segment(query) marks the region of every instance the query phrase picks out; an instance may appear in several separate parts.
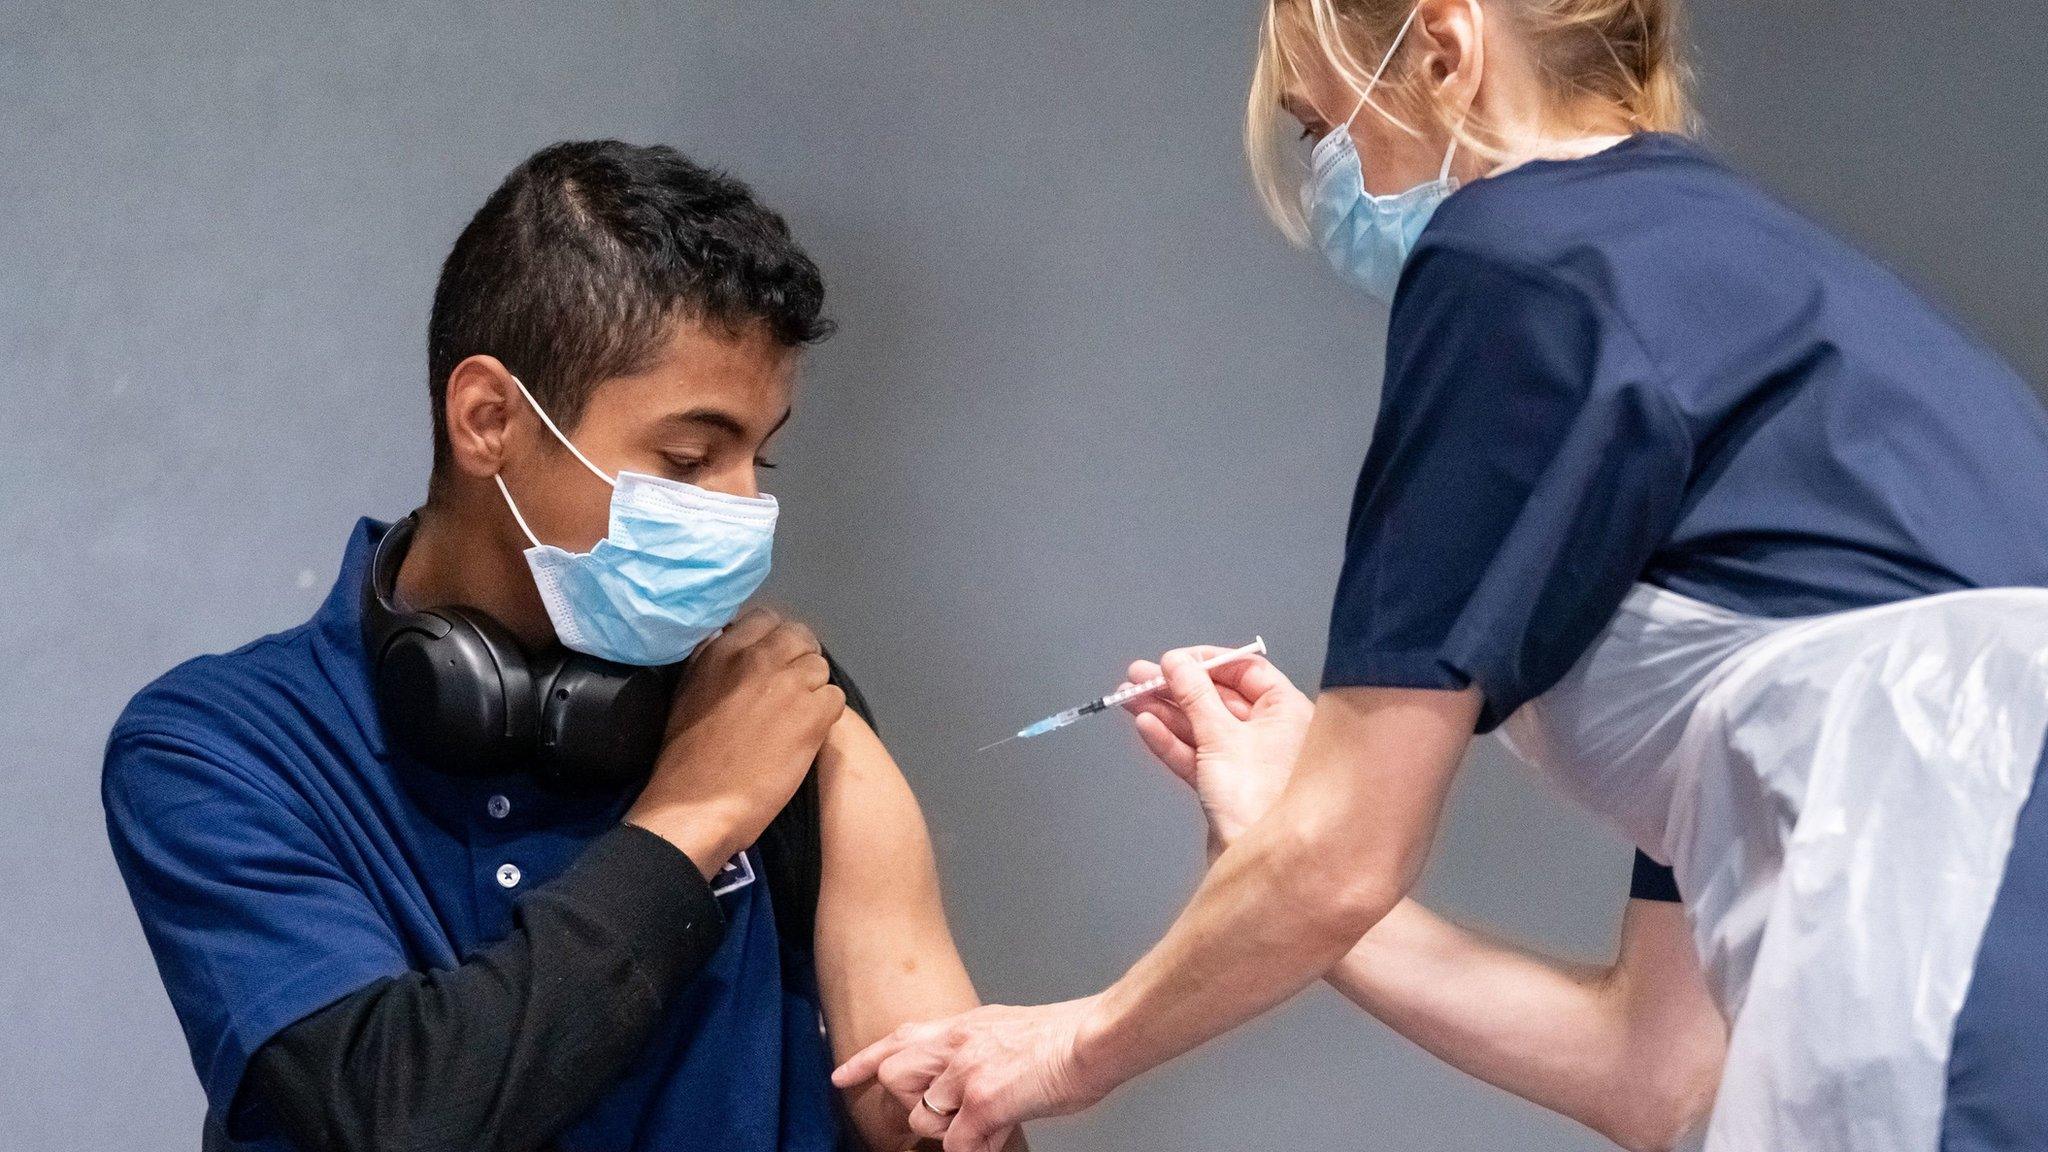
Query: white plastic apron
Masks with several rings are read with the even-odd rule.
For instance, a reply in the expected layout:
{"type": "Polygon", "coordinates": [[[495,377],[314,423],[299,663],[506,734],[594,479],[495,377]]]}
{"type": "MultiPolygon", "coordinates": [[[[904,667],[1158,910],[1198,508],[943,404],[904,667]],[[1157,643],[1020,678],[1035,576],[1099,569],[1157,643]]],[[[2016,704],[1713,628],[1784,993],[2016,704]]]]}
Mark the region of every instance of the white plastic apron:
{"type": "Polygon", "coordinates": [[[1703,1144],[1714,1152],[1933,1152],[1938,1142],[1950,1039],[2048,729],[2048,589],[2002,589],[1955,593],[1823,616],[1777,621],[1735,613],[1639,584],[1600,639],[1559,684],[1512,715],[1501,731],[1513,750],[1676,872],[1708,985],[1732,1025],[1727,1067],[1703,1144]]]}

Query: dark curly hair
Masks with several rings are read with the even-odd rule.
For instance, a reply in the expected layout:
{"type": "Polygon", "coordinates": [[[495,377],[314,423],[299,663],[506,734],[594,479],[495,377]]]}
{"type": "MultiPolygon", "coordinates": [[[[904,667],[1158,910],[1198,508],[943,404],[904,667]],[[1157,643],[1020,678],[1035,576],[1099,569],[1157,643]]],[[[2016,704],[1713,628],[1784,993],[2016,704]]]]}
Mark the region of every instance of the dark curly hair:
{"type": "Polygon", "coordinates": [[[719,327],[736,335],[758,324],[784,347],[794,348],[826,338],[833,325],[821,315],[825,289],[817,266],[794,241],[783,218],[758,203],[744,183],[693,162],[673,148],[602,140],[552,144],[520,164],[488,198],[457,239],[442,268],[430,318],[428,357],[437,471],[448,458],[445,388],[455,366],[470,355],[492,354],[518,375],[558,423],[572,428],[598,382],[644,369],[680,319],[719,327]]]}

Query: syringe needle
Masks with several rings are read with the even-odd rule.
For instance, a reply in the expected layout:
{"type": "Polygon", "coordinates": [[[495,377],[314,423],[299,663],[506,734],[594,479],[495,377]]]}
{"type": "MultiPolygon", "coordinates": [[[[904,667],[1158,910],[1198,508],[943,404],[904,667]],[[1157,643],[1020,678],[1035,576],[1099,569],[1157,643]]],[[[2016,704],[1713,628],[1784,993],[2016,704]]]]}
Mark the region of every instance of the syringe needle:
{"type": "Polygon", "coordinates": [[[1002,739],[978,749],[976,755],[981,754],[1001,745],[1020,738],[1021,734],[1013,734],[1002,739]]]}

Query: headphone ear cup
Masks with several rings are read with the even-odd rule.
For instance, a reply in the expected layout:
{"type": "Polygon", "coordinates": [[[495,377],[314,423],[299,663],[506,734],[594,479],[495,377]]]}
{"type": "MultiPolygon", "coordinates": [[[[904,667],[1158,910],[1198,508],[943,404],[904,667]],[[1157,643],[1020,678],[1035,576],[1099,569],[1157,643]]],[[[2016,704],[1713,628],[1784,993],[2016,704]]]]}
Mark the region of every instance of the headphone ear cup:
{"type": "Polygon", "coordinates": [[[660,750],[678,677],[676,669],[624,665],[565,650],[536,667],[534,678],[540,694],[539,732],[535,747],[535,771],[544,782],[563,787],[614,786],[645,778],[660,750]]]}
{"type": "Polygon", "coordinates": [[[531,765],[538,720],[533,680],[523,650],[505,628],[479,612],[451,606],[415,613],[390,633],[376,659],[378,708],[396,743],[435,769],[457,775],[484,776],[520,770],[531,765]]]}

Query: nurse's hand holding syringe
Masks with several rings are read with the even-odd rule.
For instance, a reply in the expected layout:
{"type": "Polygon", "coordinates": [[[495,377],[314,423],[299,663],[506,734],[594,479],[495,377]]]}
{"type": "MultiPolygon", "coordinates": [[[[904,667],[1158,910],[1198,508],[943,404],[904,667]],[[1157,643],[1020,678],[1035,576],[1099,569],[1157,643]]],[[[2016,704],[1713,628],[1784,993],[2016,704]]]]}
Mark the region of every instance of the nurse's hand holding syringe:
{"type": "MultiPolygon", "coordinates": [[[[1264,656],[1254,656],[1207,668],[1214,692],[1183,701],[1170,693],[1151,693],[1124,703],[1147,750],[1196,791],[1208,820],[1212,858],[1268,810],[1285,787],[1314,711],[1313,702],[1264,656]]],[[[1163,677],[1159,663],[1143,659],[1128,666],[1127,679],[1136,684],[1163,677]]],[[[1204,662],[1225,651],[1209,645],[1184,649],[1187,655],[1204,662]]]]}
{"type": "MultiPolygon", "coordinates": [[[[1128,683],[1116,690],[1083,705],[1067,709],[1038,721],[1011,735],[977,750],[984,752],[1012,740],[1033,738],[1069,726],[1085,716],[1105,711],[1151,695],[1166,687],[1167,682],[1163,674],[1147,678],[1142,682],[1128,683]]],[[[1266,647],[1262,637],[1238,649],[1203,649],[1212,653],[1203,659],[1199,667],[1209,670],[1265,653],[1266,647]]]]}

